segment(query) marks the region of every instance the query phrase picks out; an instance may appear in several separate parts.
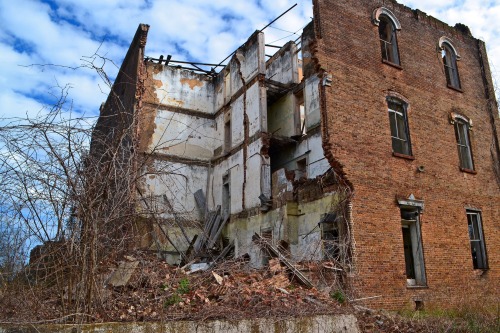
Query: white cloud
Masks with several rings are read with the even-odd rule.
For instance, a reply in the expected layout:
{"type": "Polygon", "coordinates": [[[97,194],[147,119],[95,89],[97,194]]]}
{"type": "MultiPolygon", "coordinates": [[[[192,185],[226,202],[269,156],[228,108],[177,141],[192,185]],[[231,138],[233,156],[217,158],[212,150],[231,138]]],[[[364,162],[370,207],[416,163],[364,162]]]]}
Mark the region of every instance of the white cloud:
{"type": "Polygon", "coordinates": [[[491,69],[496,80],[500,80],[500,0],[457,0],[453,1],[443,0],[401,0],[402,3],[413,8],[417,8],[427,13],[452,26],[458,23],[466,24],[470,29],[473,36],[484,41],[487,46],[489,60],[491,69]]]}
{"type": "MultiPolygon", "coordinates": [[[[99,47],[99,54],[106,56],[120,66],[139,23],[148,23],[151,27],[145,54],[155,56],[172,54],[174,59],[218,63],[243,42],[257,29],[261,28],[293,5],[296,1],[286,0],[265,1],[217,0],[212,1],[198,0],[141,1],[137,0],[53,0],[49,4],[33,0],[19,0],[17,1],[0,1],[0,99],[3,104],[2,110],[10,110],[6,114],[12,115],[17,110],[21,114],[30,109],[38,111],[43,103],[51,100],[46,95],[54,85],[71,84],[70,96],[73,100],[75,109],[88,114],[97,114],[101,102],[105,100],[106,89],[95,72],[87,69],[73,70],[59,66],[23,67],[19,65],[42,64],[54,64],[73,67],[82,65],[83,56],[91,56],[99,47]]],[[[500,4],[498,0],[399,0],[404,4],[424,11],[453,26],[458,21],[470,26],[473,35],[486,41],[492,70],[500,69],[500,29],[500,4]]],[[[295,8],[266,30],[266,42],[280,45],[299,36],[292,34],[309,22],[312,15],[312,4],[308,1],[301,1],[295,8]]],[[[118,69],[109,63],[104,67],[113,79],[118,69]]]]}

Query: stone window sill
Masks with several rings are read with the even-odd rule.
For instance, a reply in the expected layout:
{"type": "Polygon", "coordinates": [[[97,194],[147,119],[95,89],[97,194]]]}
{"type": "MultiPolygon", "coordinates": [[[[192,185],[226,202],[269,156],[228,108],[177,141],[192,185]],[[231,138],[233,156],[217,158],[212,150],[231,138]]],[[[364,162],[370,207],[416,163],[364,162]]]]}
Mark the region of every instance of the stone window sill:
{"type": "Polygon", "coordinates": [[[406,288],[409,289],[427,289],[430,288],[426,285],[406,285],[406,288]]]}
{"type": "Polygon", "coordinates": [[[460,168],[460,171],[471,174],[473,174],[473,175],[477,174],[477,171],[470,169],[464,168],[460,168]]]}
{"type": "Polygon", "coordinates": [[[391,154],[395,157],[396,157],[409,160],[415,160],[415,157],[414,156],[398,153],[394,152],[391,154]]]}
{"type": "Polygon", "coordinates": [[[382,59],[382,63],[386,64],[397,69],[402,70],[404,69],[399,65],[391,62],[384,59],[382,59]]]}
{"type": "Polygon", "coordinates": [[[461,88],[453,86],[449,84],[447,84],[447,87],[458,92],[463,93],[463,90],[461,88]]]}

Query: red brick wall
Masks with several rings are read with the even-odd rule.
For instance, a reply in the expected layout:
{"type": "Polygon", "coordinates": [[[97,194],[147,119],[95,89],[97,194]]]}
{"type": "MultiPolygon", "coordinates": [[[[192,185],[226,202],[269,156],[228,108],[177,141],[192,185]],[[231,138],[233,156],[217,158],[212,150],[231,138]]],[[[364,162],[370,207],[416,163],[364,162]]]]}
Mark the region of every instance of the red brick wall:
{"type": "MultiPolygon", "coordinates": [[[[354,186],[353,219],[356,248],[356,269],[355,289],[357,297],[382,296],[364,304],[394,309],[413,306],[413,297],[420,296],[426,306],[446,306],[486,299],[486,303],[498,300],[499,292],[494,290],[500,279],[500,190],[494,174],[490,148],[493,141],[493,132],[488,111],[476,40],[437,20],[415,12],[406,7],[387,1],[355,0],[316,0],[316,32],[320,34],[315,55],[322,69],[333,76],[332,87],[325,87],[327,125],[334,158],[342,165],[348,179],[354,186]],[[428,289],[407,289],[399,205],[396,201],[396,196],[408,197],[411,193],[425,202],[425,209],[421,217],[421,228],[428,289]],[[409,101],[408,118],[414,160],[393,157],[386,97],[389,91],[399,94],[409,101]],[[403,29],[397,33],[402,70],[382,63],[377,27],[371,21],[372,11],[384,3],[400,21],[403,29]],[[467,228],[466,205],[482,209],[483,226],[490,269],[484,273],[473,269],[467,228]],[[476,175],[460,171],[454,128],[448,118],[452,111],[458,112],[473,120],[471,137],[476,175]],[[442,35],[450,38],[461,57],[458,64],[463,93],[448,88],[437,43],[442,35]],[[425,172],[417,172],[417,166],[425,166],[425,172]]],[[[497,113],[494,120],[499,123],[497,113]]]]}

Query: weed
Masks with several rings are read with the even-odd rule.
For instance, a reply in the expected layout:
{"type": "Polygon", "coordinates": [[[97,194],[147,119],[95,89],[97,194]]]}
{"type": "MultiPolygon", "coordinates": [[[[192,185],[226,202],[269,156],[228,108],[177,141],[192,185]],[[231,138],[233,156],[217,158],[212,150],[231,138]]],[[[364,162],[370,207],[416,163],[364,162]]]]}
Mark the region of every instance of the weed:
{"type": "Polygon", "coordinates": [[[169,297],[164,303],[164,307],[168,307],[176,304],[182,302],[182,298],[176,293],[175,293],[169,297]]]}
{"type": "Polygon", "coordinates": [[[180,294],[185,294],[189,293],[190,289],[190,287],[189,280],[186,278],[184,278],[179,281],[179,285],[177,291],[180,294]]]}
{"type": "Polygon", "coordinates": [[[337,291],[330,292],[330,297],[336,300],[340,303],[343,304],[345,301],[345,297],[344,293],[340,290],[335,290],[337,291]]]}

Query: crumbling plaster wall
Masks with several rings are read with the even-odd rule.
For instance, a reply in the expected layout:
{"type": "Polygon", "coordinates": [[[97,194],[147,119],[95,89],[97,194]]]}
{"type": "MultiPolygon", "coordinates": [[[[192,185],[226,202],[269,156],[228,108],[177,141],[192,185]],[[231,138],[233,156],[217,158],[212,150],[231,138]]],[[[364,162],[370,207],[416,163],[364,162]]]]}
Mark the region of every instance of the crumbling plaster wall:
{"type": "Polygon", "coordinates": [[[162,109],[158,109],[155,118],[156,129],[150,144],[148,153],[163,154],[202,160],[210,160],[213,156],[214,150],[220,145],[221,140],[214,136],[216,126],[214,120],[162,109]]]}
{"type": "Polygon", "coordinates": [[[266,264],[267,253],[252,241],[252,237],[255,233],[259,234],[268,233],[272,234],[272,242],[276,244],[280,241],[284,241],[289,244],[290,259],[297,262],[323,259],[323,245],[321,235],[321,230],[318,225],[324,215],[331,212],[337,201],[337,195],[329,192],[322,197],[308,202],[298,202],[291,201],[264,214],[260,214],[247,217],[235,217],[228,226],[225,236],[235,241],[235,255],[240,256],[248,253],[250,257],[250,264],[254,267],[259,268],[266,264]]]}
{"type": "Polygon", "coordinates": [[[198,74],[188,70],[184,70],[162,65],[153,65],[156,66],[161,66],[160,70],[154,71],[152,79],[155,85],[156,102],[162,105],[210,114],[214,114],[214,86],[208,76],[202,74],[198,74]]]}
{"type": "MultiPolygon", "coordinates": [[[[264,52],[265,41],[263,33],[255,33],[234,55],[224,70],[214,79],[185,70],[154,64],[150,64],[150,97],[146,101],[150,113],[149,122],[153,124],[146,151],[151,161],[144,165],[146,173],[144,187],[154,203],[165,209],[161,217],[186,221],[200,221],[202,217],[196,206],[193,193],[201,188],[206,195],[208,209],[212,210],[223,205],[223,178],[229,176],[231,222],[225,234],[235,241],[237,255],[249,253],[254,266],[262,266],[264,259],[261,250],[251,239],[254,233],[271,232],[274,240],[284,240],[290,243],[290,251],[300,259],[322,259],[321,234],[317,226],[322,216],[331,210],[332,194],[323,197],[311,202],[284,204],[264,214],[260,212],[261,202],[259,196],[263,194],[271,198],[270,156],[266,155],[269,143],[262,137],[272,128],[270,113],[274,107],[277,116],[272,121],[286,125],[288,130],[281,135],[294,136],[300,133],[296,92],[303,90],[307,132],[288,153],[278,156],[283,159],[283,167],[291,170],[296,169],[296,160],[307,156],[307,177],[313,178],[324,174],[330,167],[324,156],[319,128],[319,79],[315,74],[303,79],[299,77],[298,47],[291,41],[266,63],[264,52]],[[268,107],[266,81],[268,77],[290,88],[285,103],[268,107]],[[230,140],[226,139],[225,125],[230,120],[230,140]],[[308,213],[299,213],[302,208],[308,213]]],[[[171,233],[178,250],[185,250],[188,244],[180,233],[171,233]]],[[[287,198],[293,198],[291,187],[286,187],[288,193],[287,198]]]]}
{"type": "MultiPolygon", "coordinates": [[[[283,89],[288,89],[287,93],[275,102],[268,106],[268,128],[270,133],[281,136],[290,137],[302,134],[299,115],[298,94],[302,95],[305,117],[305,129],[306,135],[299,139],[296,145],[288,145],[273,157],[279,161],[273,161],[275,171],[283,167],[289,170],[297,170],[297,161],[303,158],[307,158],[306,173],[308,178],[313,178],[326,172],[330,166],[324,155],[322,144],[322,137],[319,128],[321,118],[319,92],[320,80],[317,74],[311,71],[303,78],[299,78],[299,69],[298,48],[294,42],[289,42],[274,55],[267,63],[266,79],[276,81],[283,85],[283,89]]],[[[310,43],[307,39],[302,44],[310,43]]],[[[308,45],[301,46],[308,50],[308,45]]]]}
{"type": "Polygon", "coordinates": [[[270,59],[266,63],[266,79],[276,81],[283,84],[300,83],[299,71],[298,48],[294,42],[291,41],[286,44],[270,59]]]}

